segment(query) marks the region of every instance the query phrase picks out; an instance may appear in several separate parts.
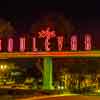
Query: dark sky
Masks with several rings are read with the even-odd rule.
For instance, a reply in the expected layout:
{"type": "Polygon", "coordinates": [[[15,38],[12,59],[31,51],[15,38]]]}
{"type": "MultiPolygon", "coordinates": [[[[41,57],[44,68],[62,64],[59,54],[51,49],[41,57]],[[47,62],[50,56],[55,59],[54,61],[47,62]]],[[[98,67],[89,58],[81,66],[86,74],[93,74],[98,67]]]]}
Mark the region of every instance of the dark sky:
{"type": "Polygon", "coordinates": [[[44,13],[51,12],[49,11],[61,12],[65,14],[65,16],[71,16],[74,20],[78,22],[78,21],[81,22],[87,22],[88,24],[88,21],[93,20],[100,19],[100,10],[99,12],[100,7],[99,5],[100,3],[96,0],[0,0],[0,16],[3,17],[7,18],[12,21],[17,21],[15,20],[19,21],[28,22],[32,21],[31,22],[37,19],[38,19],[39,16],[44,13]]]}
{"type": "Polygon", "coordinates": [[[36,17],[41,13],[51,11],[60,11],[64,13],[65,15],[72,16],[75,18],[82,19],[86,19],[91,17],[91,18],[95,16],[97,17],[99,15],[100,17],[99,11],[100,7],[99,6],[99,2],[95,0],[77,0],[79,1],[75,0],[49,0],[51,1],[47,0],[0,0],[0,12],[1,12],[0,14],[6,16],[10,17],[16,15],[17,18],[21,18],[26,16],[29,17],[29,16],[36,17]]]}
{"type": "Polygon", "coordinates": [[[67,16],[71,16],[73,20],[75,20],[80,26],[81,31],[86,32],[91,32],[93,33],[95,38],[96,38],[97,43],[99,43],[100,31],[100,4],[99,0],[0,0],[0,16],[9,20],[13,22],[17,21],[18,22],[22,22],[22,26],[24,22],[28,24],[34,22],[41,14],[46,13],[51,11],[60,12],[64,13],[66,17],[67,16]]]}
{"type": "Polygon", "coordinates": [[[95,23],[96,21],[99,22],[96,20],[100,20],[100,5],[99,0],[0,0],[0,16],[8,19],[12,21],[16,21],[31,22],[34,20],[38,19],[39,16],[44,13],[51,12],[49,11],[61,12],[65,14],[65,16],[70,16],[76,21],[80,23],[85,24],[86,22],[87,26],[89,22],[89,28],[90,24],[94,23],[97,24],[95,23]]]}

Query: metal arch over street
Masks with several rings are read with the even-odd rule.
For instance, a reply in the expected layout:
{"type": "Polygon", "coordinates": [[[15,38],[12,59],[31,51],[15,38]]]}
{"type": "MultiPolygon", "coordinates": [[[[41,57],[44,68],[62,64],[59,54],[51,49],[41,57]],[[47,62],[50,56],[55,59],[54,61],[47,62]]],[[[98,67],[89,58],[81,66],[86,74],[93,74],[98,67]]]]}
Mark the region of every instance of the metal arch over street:
{"type": "Polygon", "coordinates": [[[15,58],[26,58],[41,57],[100,57],[100,51],[67,51],[63,52],[14,52],[10,53],[6,52],[1,52],[0,55],[0,59],[15,58]]]}

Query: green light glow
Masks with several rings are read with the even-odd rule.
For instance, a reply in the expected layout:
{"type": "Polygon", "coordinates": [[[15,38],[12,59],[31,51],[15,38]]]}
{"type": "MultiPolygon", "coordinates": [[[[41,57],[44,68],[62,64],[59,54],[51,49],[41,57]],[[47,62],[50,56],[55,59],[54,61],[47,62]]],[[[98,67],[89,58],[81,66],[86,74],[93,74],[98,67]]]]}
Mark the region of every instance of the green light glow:
{"type": "Polygon", "coordinates": [[[44,65],[43,78],[43,89],[49,90],[53,89],[52,84],[52,58],[50,57],[44,57],[44,65]]]}

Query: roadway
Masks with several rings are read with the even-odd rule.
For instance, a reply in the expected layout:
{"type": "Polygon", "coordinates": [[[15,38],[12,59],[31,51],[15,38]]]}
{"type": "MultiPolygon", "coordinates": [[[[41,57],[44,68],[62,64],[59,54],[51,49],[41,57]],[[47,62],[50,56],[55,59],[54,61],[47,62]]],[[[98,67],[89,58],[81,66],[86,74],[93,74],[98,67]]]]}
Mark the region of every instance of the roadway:
{"type": "Polygon", "coordinates": [[[16,99],[19,100],[100,100],[100,96],[42,96],[44,97],[40,96],[42,97],[32,97],[24,99],[16,99]]]}

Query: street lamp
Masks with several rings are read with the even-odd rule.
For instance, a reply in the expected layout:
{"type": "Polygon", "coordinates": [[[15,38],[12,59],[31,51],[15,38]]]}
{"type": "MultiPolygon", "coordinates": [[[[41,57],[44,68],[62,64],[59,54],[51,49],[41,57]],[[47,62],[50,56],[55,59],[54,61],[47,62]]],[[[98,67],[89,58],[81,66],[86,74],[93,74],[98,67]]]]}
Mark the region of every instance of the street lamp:
{"type": "Polygon", "coordinates": [[[7,69],[7,65],[4,65],[4,69],[7,69]]]}
{"type": "Polygon", "coordinates": [[[0,69],[3,70],[7,69],[7,65],[0,65],[0,69]]]}
{"type": "Polygon", "coordinates": [[[1,65],[0,67],[3,71],[3,65],[1,65]]]}

